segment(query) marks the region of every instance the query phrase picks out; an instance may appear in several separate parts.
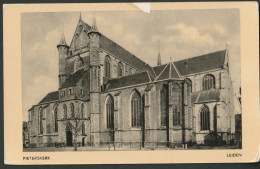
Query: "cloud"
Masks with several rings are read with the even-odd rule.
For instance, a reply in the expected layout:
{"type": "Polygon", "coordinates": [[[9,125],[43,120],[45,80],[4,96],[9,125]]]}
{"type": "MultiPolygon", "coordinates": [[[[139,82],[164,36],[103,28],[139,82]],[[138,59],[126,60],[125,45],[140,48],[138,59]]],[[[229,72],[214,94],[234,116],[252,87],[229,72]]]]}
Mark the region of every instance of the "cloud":
{"type": "Polygon", "coordinates": [[[168,37],[167,41],[169,42],[167,43],[173,43],[191,45],[201,46],[208,45],[215,46],[217,43],[212,37],[210,34],[202,34],[197,27],[189,26],[183,23],[177,23],[179,24],[168,26],[167,29],[171,31],[172,31],[173,35],[168,37]]]}

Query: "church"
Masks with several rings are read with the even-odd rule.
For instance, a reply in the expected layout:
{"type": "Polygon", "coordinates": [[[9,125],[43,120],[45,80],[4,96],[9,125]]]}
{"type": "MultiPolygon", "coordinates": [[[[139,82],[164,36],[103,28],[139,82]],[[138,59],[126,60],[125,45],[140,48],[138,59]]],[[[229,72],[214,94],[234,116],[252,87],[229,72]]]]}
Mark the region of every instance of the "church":
{"type": "Polygon", "coordinates": [[[87,24],[80,16],[75,32],[70,45],[68,45],[63,34],[57,47],[59,62],[59,88],[55,91],[49,93],[41,100],[28,110],[28,121],[29,141],[30,147],[67,146],[72,146],[74,142],[81,146],[104,147],[113,145],[120,148],[139,147],[149,148],[160,147],[173,148],[177,146],[199,144],[203,145],[220,144],[226,144],[230,142],[235,131],[235,114],[232,82],[230,78],[228,49],[221,50],[169,63],[161,64],[161,56],[158,52],[157,66],[152,67],[104,35],[98,29],[95,18],[92,25],[87,24]],[[69,123],[80,121],[79,125],[71,127],[69,123]]]}

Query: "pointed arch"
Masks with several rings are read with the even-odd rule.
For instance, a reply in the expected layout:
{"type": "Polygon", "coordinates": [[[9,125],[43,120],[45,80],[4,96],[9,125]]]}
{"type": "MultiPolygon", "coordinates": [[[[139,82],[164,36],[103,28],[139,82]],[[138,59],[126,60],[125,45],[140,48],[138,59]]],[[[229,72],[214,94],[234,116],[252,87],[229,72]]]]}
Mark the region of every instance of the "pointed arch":
{"type": "Polygon", "coordinates": [[[83,102],[81,105],[81,118],[84,118],[84,107],[85,107],[83,102]]]}
{"type": "Polygon", "coordinates": [[[54,106],[54,132],[58,132],[58,106],[56,103],[54,106]]]}
{"type": "Polygon", "coordinates": [[[104,69],[104,76],[108,78],[112,77],[111,76],[111,60],[109,56],[107,56],[109,55],[105,56],[104,69]]]}
{"type": "Polygon", "coordinates": [[[167,126],[167,90],[165,85],[163,85],[160,90],[160,106],[161,122],[161,126],[167,126]]]}
{"type": "Polygon", "coordinates": [[[105,106],[106,104],[106,127],[109,129],[113,129],[114,127],[114,100],[112,95],[108,94],[107,98],[106,99],[105,106]]]}
{"type": "Polygon", "coordinates": [[[188,88],[190,88],[190,92],[192,92],[192,80],[188,78],[186,78],[186,81],[188,85],[188,88]]]}
{"type": "Polygon", "coordinates": [[[43,109],[41,106],[39,109],[39,134],[43,134],[43,109]]]}
{"type": "Polygon", "coordinates": [[[74,104],[72,103],[70,103],[70,118],[75,118],[74,109],[74,104]]]}
{"type": "Polygon", "coordinates": [[[210,130],[210,112],[208,106],[204,105],[203,104],[200,110],[200,122],[201,130],[210,130]]]}
{"type": "Polygon", "coordinates": [[[202,82],[202,89],[203,91],[213,89],[211,88],[215,88],[215,79],[214,75],[210,74],[205,74],[207,75],[204,75],[202,82]]]}
{"type": "Polygon", "coordinates": [[[118,77],[123,76],[123,65],[120,61],[118,64],[117,73],[118,77]]]}
{"type": "Polygon", "coordinates": [[[131,126],[134,127],[140,127],[142,124],[142,109],[141,96],[139,92],[135,89],[134,89],[131,95],[131,126]]]}
{"type": "Polygon", "coordinates": [[[66,119],[67,119],[67,108],[66,104],[63,104],[63,118],[66,119]]]}

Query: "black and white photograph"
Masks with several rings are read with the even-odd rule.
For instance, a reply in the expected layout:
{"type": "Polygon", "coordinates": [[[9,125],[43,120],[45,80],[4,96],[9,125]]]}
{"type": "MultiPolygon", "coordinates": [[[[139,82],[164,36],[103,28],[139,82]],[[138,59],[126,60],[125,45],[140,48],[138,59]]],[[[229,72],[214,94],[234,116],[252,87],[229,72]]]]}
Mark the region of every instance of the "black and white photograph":
{"type": "Polygon", "coordinates": [[[58,151],[147,151],[201,150],[242,149],[241,86],[240,29],[240,9],[193,9],[191,10],[155,10],[148,13],[140,11],[115,11],[29,12],[21,13],[21,62],[22,78],[23,148],[23,152],[58,151]]]}

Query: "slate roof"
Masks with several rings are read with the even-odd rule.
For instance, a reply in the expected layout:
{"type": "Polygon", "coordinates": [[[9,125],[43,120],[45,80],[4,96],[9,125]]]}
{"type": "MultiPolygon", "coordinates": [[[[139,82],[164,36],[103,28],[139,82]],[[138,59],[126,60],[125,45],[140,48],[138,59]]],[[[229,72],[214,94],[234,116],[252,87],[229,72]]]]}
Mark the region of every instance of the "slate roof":
{"type": "MultiPolygon", "coordinates": [[[[223,50],[219,51],[194,57],[178,61],[174,62],[174,64],[181,75],[183,76],[196,73],[212,70],[220,68],[224,65],[225,60],[226,50],[223,50]]],[[[163,69],[167,64],[162,65],[153,67],[154,70],[157,75],[159,75],[163,69]]]]}
{"type": "Polygon", "coordinates": [[[120,78],[109,79],[106,86],[106,90],[110,90],[118,88],[123,87],[134,85],[145,83],[149,83],[150,81],[148,73],[145,71],[146,72],[142,72],[126,76],[118,77],[120,78]]]}
{"type": "Polygon", "coordinates": [[[165,66],[164,67],[162,71],[158,76],[156,80],[158,81],[159,80],[174,79],[178,79],[182,78],[178,75],[177,71],[174,66],[173,63],[170,63],[165,66]]]}
{"type": "MultiPolygon", "coordinates": [[[[128,51],[113,41],[108,38],[100,32],[99,33],[101,34],[100,41],[100,48],[101,48],[114,55],[119,59],[142,71],[148,71],[150,75],[154,78],[155,78],[155,75],[151,66],[147,64],[143,61],[137,57],[132,54],[128,51]]],[[[91,26],[84,22],[83,22],[86,27],[88,30],[91,29],[91,26]]]]}
{"type": "Polygon", "coordinates": [[[218,89],[213,89],[205,91],[204,91],[192,93],[191,96],[191,102],[194,103],[202,103],[212,101],[219,101],[220,99],[220,90],[218,89]]]}
{"type": "Polygon", "coordinates": [[[73,74],[69,75],[69,76],[65,82],[61,85],[60,89],[66,88],[74,86],[76,86],[76,85],[85,74],[87,71],[88,70],[82,69],[79,70],[73,74]]]}
{"type": "Polygon", "coordinates": [[[175,62],[174,63],[179,71],[181,75],[185,75],[202,72],[216,69],[221,68],[224,64],[225,60],[226,50],[221,50],[223,51],[219,51],[195,57],[193,57],[188,59],[182,60],[175,62]]]}
{"type": "Polygon", "coordinates": [[[59,91],[53,91],[55,92],[51,92],[46,95],[38,104],[40,104],[48,102],[55,101],[59,100],[59,91]]]}

